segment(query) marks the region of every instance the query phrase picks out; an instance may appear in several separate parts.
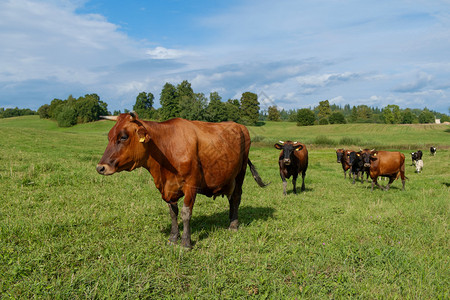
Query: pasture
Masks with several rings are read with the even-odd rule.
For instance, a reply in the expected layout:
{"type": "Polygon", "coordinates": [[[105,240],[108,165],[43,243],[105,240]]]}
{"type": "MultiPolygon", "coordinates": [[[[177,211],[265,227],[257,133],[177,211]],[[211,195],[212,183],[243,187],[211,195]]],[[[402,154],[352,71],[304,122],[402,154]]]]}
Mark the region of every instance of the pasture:
{"type": "Polygon", "coordinates": [[[0,120],[3,137],[0,144],[0,294],[2,299],[17,298],[64,299],[95,298],[239,299],[244,298],[294,299],[299,298],[394,298],[445,299],[450,298],[449,237],[448,233],[450,194],[450,125],[396,125],[358,124],[299,127],[292,123],[268,123],[263,126],[249,128],[254,143],[250,151],[250,157],[264,181],[272,181],[268,187],[260,188],[247,171],[239,214],[240,228],[236,233],[228,230],[228,202],[226,198],[197,197],[191,222],[193,249],[188,251],[180,247],[167,245],[170,229],[169,211],[153,184],[150,174],[143,169],[106,176],[98,175],[95,168],[107,144],[107,133],[114,124],[108,120],[62,129],[49,120],[41,120],[36,116],[0,120]],[[406,159],[406,191],[401,191],[401,181],[394,181],[390,191],[370,190],[370,183],[355,183],[344,179],[341,165],[336,162],[335,147],[366,147],[404,152],[406,159]],[[307,191],[293,195],[291,180],[288,180],[288,195],[283,197],[277,162],[279,152],[272,145],[279,140],[293,139],[306,143],[309,151],[309,165],[305,182],[307,191]],[[421,174],[414,173],[409,153],[419,149],[424,150],[424,168],[421,174]],[[428,147],[432,144],[438,147],[436,156],[430,156],[428,147]]]}

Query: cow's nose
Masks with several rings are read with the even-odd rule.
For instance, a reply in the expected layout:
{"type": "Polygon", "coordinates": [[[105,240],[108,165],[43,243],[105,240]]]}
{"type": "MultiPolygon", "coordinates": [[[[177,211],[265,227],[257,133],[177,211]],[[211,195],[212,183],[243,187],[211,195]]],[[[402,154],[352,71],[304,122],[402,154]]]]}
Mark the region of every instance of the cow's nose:
{"type": "Polygon", "coordinates": [[[287,165],[290,165],[291,162],[290,159],[284,159],[284,163],[287,165]]]}
{"type": "Polygon", "coordinates": [[[366,163],[365,162],[364,167],[370,167],[370,163],[366,163]]]}
{"type": "Polygon", "coordinates": [[[106,169],[104,165],[99,165],[101,164],[97,165],[96,169],[98,173],[103,175],[104,174],[106,169]]]}

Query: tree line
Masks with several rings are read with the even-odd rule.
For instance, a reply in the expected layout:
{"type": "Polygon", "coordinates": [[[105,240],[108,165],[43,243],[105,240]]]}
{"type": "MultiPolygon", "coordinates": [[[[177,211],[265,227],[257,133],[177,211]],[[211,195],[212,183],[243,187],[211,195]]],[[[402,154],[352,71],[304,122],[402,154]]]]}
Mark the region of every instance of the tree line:
{"type": "Polygon", "coordinates": [[[401,109],[396,105],[388,105],[382,109],[375,107],[370,107],[366,105],[351,106],[347,103],[344,107],[336,105],[330,105],[329,100],[319,101],[319,105],[313,108],[305,108],[294,110],[285,111],[285,110],[278,111],[276,107],[272,106],[268,108],[267,112],[261,112],[261,119],[273,121],[295,121],[301,126],[318,125],[335,124],[358,123],[374,123],[397,124],[434,123],[436,118],[441,119],[441,123],[450,121],[450,117],[448,115],[432,111],[426,108],[422,109],[409,109],[411,108],[401,109]]]}
{"type": "MultiPolygon", "coordinates": [[[[425,109],[401,109],[396,105],[388,105],[382,109],[365,105],[350,106],[349,104],[342,106],[330,104],[328,100],[320,101],[317,107],[285,110],[274,105],[265,110],[261,110],[257,94],[250,92],[243,93],[240,99],[229,99],[224,102],[218,92],[211,92],[208,97],[201,93],[195,93],[188,81],[184,80],[177,85],[166,83],[161,90],[159,102],[160,108],[154,108],[155,96],[149,92],[142,92],[137,95],[135,103],[132,108],[142,119],[149,119],[163,121],[174,117],[211,122],[233,121],[247,125],[255,125],[259,122],[270,121],[285,121],[296,122],[300,126],[354,123],[376,123],[399,124],[434,123],[436,118],[440,118],[442,122],[450,121],[450,116],[425,109]]],[[[0,108],[0,118],[33,114],[39,114],[40,117],[55,120],[60,127],[69,127],[76,124],[97,121],[101,115],[112,115],[107,109],[107,103],[101,100],[97,94],[88,94],[75,99],[71,94],[67,99],[53,99],[50,104],[44,104],[35,112],[29,109],[6,109],[0,108]]],[[[112,112],[113,116],[120,114],[121,110],[112,112]]],[[[130,112],[126,108],[123,112],[130,112]]]]}
{"type": "Polygon", "coordinates": [[[0,107],[0,118],[6,118],[22,116],[29,115],[35,115],[38,113],[37,112],[27,108],[25,109],[21,109],[17,107],[13,108],[4,108],[0,107]]]}

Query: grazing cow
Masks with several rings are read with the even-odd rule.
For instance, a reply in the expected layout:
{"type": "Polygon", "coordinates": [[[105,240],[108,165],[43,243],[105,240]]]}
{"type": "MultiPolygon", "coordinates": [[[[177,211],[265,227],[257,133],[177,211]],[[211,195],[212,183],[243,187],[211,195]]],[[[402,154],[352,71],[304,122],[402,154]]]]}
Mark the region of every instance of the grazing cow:
{"type": "MultiPolygon", "coordinates": [[[[349,170],[350,168],[348,156],[351,151],[352,153],[352,150],[338,149],[336,149],[337,161],[337,163],[341,163],[342,164],[342,168],[344,172],[344,178],[346,178],[348,168],[349,170]]],[[[351,177],[350,174],[349,176],[351,177]]]]}
{"type": "Polygon", "coordinates": [[[230,229],[236,230],[238,226],[238,209],[241,199],[242,187],[248,163],[254,178],[261,187],[265,186],[248,157],[251,142],[248,130],[245,126],[233,122],[213,123],[186,120],[177,118],[160,123],[140,120],[134,112],[113,117],[103,117],[117,122],[109,132],[108,136],[109,142],[103,155],[97,166],[98,174],[109,175],[123,171],[131,171],[140,167],[147,169],[153,177],[155,185],[162,195],[162,199],[168,203],[172,223],[169,241],[175,244],[179,238],[179,232],[177,220],[178,208],[177,201],[184,195],[183,206],[181,210],[181,216],[183,223],[183,234],[181,238],[181,243],[183,247],[191,248],[190,220],[197,193],[210,196],[226,195],[229,201],[229,207],[230,229]]]}
{"type": "MultiPolygon", "coordinates": [[[[400,176],[402,181],[402,190],[406,189],[405,188],[405,158],[404,154],[399,152],[379,151],[372,151],[369,156],[370,162],[370,176],[372,180],[372,186],[371,190],[373,191],[374,185],[378,186],[379,188],[384,189],[377,183],[377,178],[380,176],[389,177],[389,182],[386,186],[385,190],[389,190],[390,186],[394,180],[400,176]]],[[[363,156],[364,163],[366,164],[366,160],[363,156]]]]}
{"type": "Polygon", "coordinates": [[[302,182],[301,191],[305,191],[305,184],[304,180],[306,175],[306,171],[308,166],[308,152],[305,145],[301,143],[289,141],[285,142],[281,141],[273,146],[277,149],[282,151],[279,156],[279,161],[280,175],[283,182],[283,192],[286,196],[286,191],[287,183],[286,178],[293,176],[293,191],[296,195],[296,181],[299,173],[302,173],[302,182]]]}
{"type": "Polygon", "coordinates": [[[433,157],[435,154],[437,149],[435,148],[437,147],[431,146],[430,149],[430,153],[433,157]]]}
{"type": "Polygon", "coordinates": [[[412,161],[412,165],[415,165],[415,163],[417,160],[421,160],[423,154],[421,150],[416,151],[418,152],[412,152],[411,155],[412,161]]]}
{"type": "Polygon", "coordinates": [[[420,159],[415,162],[416,171],[417,173],[421,173],[423,168],[423,160],[420,159]]]}

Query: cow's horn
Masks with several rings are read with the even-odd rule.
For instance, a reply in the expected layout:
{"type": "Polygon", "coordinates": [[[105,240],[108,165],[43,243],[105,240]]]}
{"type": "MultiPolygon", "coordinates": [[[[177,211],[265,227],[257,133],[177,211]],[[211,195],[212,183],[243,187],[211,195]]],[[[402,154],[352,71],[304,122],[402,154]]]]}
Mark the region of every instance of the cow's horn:
{"type": "Polygon", "coordinates": [[[281,141],[280,139],[279,143],[284,144],[284,141],[281,141]]]}
{"type": "Polygon", "coordinates": [[[294,144],[297,144],[299,142],[295,141],[294,144]]]}
{"type": "Polygon", "coordinates": [[[119,117],[115,116],[100,116],[100,118],[109,120],[113,121],[117,121],[117,118],[119,117]]]}

